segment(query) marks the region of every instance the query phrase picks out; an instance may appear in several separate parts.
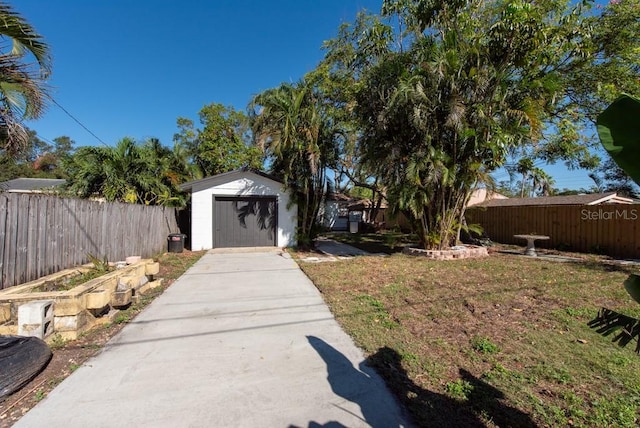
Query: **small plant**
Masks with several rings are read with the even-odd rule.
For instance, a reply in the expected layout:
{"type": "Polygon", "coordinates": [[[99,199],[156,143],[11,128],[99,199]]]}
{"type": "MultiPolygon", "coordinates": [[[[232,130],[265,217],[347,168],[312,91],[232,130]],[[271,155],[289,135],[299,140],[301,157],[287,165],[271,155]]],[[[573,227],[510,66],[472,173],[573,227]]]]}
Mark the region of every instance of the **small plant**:
{"type": "Polygon", "coordinates": [[[513,376],[512,372],[499,363],[495,363],[494,367],[490,371],[486,372],[483,376],[484,379],[488,380],[505,379],[513,376]]]}
{"type": "Polygon", "coordinates": [[[94,269],[99,272],[105,273],[109,271],[110,269],[109,263],[106,257],[102,260],[95,256],[90,253],[86,255],[88,256],[90,262],[94,265],[94,269]]]}
{"type": "Polygon", "coordinates": [[[539,364],[532,368],[532,374],[538,378],[542,378],[548,381],[554,382],[557,384],[568,384],[573,381],[573,377],[568,369],[564,367],[556,366],[544,363],[539,364]]]}
{"type": "Polygon", "coordinates": [[[114,321],[116,324],[120,324],[128,322],[130,320],[130,316],[128,313],[124,312],[119,312],[114,319],[114,321]]]}
{"type": "Polygon", "coordinates": [[[384,327],[388,329],[392,329],[398,326],[398,323],[393,320],[390,315],[386,310],[383,303],[377,299],[369,295],[361,295],[356,298],[361,302],[361,305],[368,305],[372,309],[371,318],[373,322],[381,324],[384,327]]]}
{"type": "Polygon", "coordinates": [[[59,376],[55,376],[57,377],[54,377],[47,382],[48,386],[52,388],[56,386],[64,380],[64,377],[59,376]]]}
{"type": "Polygon", "coordinates": [[[399,244],[400,240],[398,235],[392,234],[388,234],[384,235],[384,243],[392,249],[396,249],[394,248],[399,244]]]}
{"type": "Polygon", "coordinates": [[[34,399],[39,402],[40,401],[45,398],[46,394],[44,390],[42,389],[38,389],[40,390],[37,390],[34,396],[34,399]]]}
{"type": "Polygon", "coordinates": [[[499,352],[500,348],[489,339],[485,337],[480,336],[476,336],[471,339],[471,344],[473,349],[484,354],[494,354],[499,352]]]}
{"type": "Polygon", "coordinates": [[[631,363],[632,361],[628,358],[624,356],[613,356],[611,360],[611,363],[616,366],[623,367],[625,367],[631,363]]]}
{"type": "Polygon", "coordinates": [[[570,307],[565,309],[566,314],[572,317],[580,318],[583,317],[591,316],[593,315],[591,310],[583,308],[570,308],[570,307]]]}
{"type": "Polygon", "coordinates": [[[464,400],[468,399],[469,394],[473,391],[473,385],[467,381],[459,379],[452,382],[448,382],[445,386],[445,390],[451,397],[459,399],[464,400]]]}
{"type": "Polygon", "coordinates": [[[61,349],[66,344],[66,340],[58,333],[56,333],[56,334],[52,336],[49,343],[50,349],[54,350],[58,349],[61,349]]]}
{"type": "Polygon", "coordinates": [[[81,365],[76,363],[73,363],[69,365],[69,368],[70,372],[74,372],[75,371],[79,368],[81,367],[81,365]]]}

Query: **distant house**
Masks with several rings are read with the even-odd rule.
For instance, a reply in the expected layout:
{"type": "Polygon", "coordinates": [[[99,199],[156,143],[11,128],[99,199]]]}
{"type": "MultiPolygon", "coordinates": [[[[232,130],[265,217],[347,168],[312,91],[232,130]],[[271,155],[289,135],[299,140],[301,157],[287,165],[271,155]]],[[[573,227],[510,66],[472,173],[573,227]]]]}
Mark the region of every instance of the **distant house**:
{"type": "MultiPolygon", "coordinates": [[[[318,217],[322,225],[327,229],[333,231],[342,231],[353,230],[353,223],[370,223],[383,222],[384,220],[373,219],[374,208],[374,204],[371,199],[353,198],[343,194],[331,192],[326,196],[325,203],[321,206],[318,217]]],[[[383,202],[378,211],[378,217],[384,218],[383,212],[388,206],[383,202]]]]}
{"type": "Polygon", "coordinates": [[[489,190],[485,188],[478,188],[473,191],[469,199],[467,206],[468,207],[476,205],[481,204],[487,201],[497,199],[509,199],[508,197],[499,193],[489,190]]]}
{"type": "Polygon", "coordinates": [[[630,198],[620,196],[615,192],[607,192],[609,193],[586,194],[576,195],[522,198],[490,199],[478,204],[472,205],[475,207],[512,207],[541,206],[570,205],[588,206],[606,204],[632,204],[637,202],[630,198]]]}
{"type": "Polygon", "coordinates": [[[57,189],[66,184],[66,180],[62,179],[27,178],[18,178],[0,183],[0,192],[27,193],[41,193],[57,189]]]}
{"type": "Polygon", "coordinates": [[[349,205],[355,201],[350,197],[341,193],[331,192],[326,197],[325,202],[321,207],[318,215],[324,228],[329,230],[338,231],[345,231],[348,229],[349,213],[349,205]]]}
{"type": "MultiPolygon", "coordinates": [[[[319,214],[319,218],[322,224],[326,229],[334,231],[345,231],[350,229],[350,223],[357,222],[373,223],[376,227],[391,228],[399,227],[404,230],[408,230],[411,228],[410,223],[402,213],[400,213],[394,217],[390,216],[387,210],[388,206],[385,200],[376,210],[373,203],[370,199],[355,199],[340,193],[329,193],[326,198],[325,203],[321,208],[319,214]]],[[[506,199],[507,197],[496,192],[483,188],[474,190],[467,206],[476,205],[491,199],[506,199]]]]}

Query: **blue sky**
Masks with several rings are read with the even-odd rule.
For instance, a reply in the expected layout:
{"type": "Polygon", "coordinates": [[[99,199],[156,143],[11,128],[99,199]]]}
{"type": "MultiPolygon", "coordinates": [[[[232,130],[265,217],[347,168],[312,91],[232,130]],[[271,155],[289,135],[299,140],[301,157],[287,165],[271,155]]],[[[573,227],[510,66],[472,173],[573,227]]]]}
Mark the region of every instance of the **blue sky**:
{"type": "MultiPolygon", "coordinates": [[[[165,145],[171,146],[177,117],[188,117],[197,122],[197,113],[204,105],[215,102],[244,110],[253,95],[284,82],[296,81],[315,67],[322,57],[321,43],[335,36],[340,23],[351,22],[362,7],[378,13],[383,0],[274,0],[267,2],[244,0],[134,0],[22,0],[12,2],[14,8],[44,36],[53,53],[52,95],[57,102],[107,144],[112,145],[125,136],[141,140],[155,136],[165,145]]],[[[44,117],[27,125],[47,141],[66,134],[79,145],[97,145],[102,144],[55,105],[51,105],[44,117]]],[[[577,188],[593,184],[583,172],[568,171],[561,167],[547,169],[555,178],[557,187],[577,188]]],[[[506,173],[498,173],[497,179],[506,179],[506,173]]]]}

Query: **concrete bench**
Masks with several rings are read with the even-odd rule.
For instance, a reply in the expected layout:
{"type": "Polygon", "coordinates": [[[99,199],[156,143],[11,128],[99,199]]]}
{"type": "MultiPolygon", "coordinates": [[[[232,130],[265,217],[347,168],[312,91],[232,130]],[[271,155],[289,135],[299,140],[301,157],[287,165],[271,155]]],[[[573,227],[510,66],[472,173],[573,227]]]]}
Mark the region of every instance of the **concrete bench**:
{"type": "Polygon", "coordinates": [[[524,254],[529,256],[536,257],[537,255],[534,244],[535,240],[549,240],[550,238],[549,236],[541,235],[523,234],[514,235],[514,238],[523,239],[527,240],[527,246],[524,254]]]}

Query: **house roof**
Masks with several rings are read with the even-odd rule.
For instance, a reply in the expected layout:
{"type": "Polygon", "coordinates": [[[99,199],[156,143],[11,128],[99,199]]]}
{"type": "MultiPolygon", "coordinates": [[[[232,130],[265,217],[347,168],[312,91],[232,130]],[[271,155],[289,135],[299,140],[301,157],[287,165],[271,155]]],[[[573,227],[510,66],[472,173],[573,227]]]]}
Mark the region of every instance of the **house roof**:
{"type": "Polygon", "coordinates": [[[42,190],[55,188],[65,184],[67,180],[61,179],[28,178],[18,178],[0,183],[0,191],[15,192],[35,192],[42,190]]]}
{"type": "Polygon", "coordinates": [[[192,191],[193,187],[196,187],[200,184],[205,183],[214,179],[229,178],[235,175],[238,175],[244,173],[252,173],[266,178],[279,183],[282,183],[282,181],[269,174],[265,173],[261,171],[245,167],[224,173],[219,174],[207,177],[197,180],[185,183],[179,185],[180,190],[185,191],[192,191]]]}
{"type": "Polygon", "coordinates": [[[576,195],[558,196],[527,198],[493,199],[474,206],[475,207],[497,207],[520,206],[533,206],[556,205],[588,205],[611,204],[630,204],[636,202],[629,198],[618,196],[616,192],[607,192],[609,193],[586,194],[576,195]]]}
{"type": "Polygon", "coordinates": [[[329,201],[349,202],[353,201],[353,198],[349,196],[342,193],[336,192],[329,192],[326,197],[326,200],[329,201]]]}
{"type": "Polygon", "coordinates": [[[508,199],[508,197],[497,192],[490,190],[486,188],[477,188],[472,191],[467,206],[472,206],[476,205],[481,204],[489,200],[496,199],[508,199]]]}
{"type": "MultiPolygon", "coordinates": [[[[348,205],[348,209],[352,211],[358,211],[370,209],[374,208],[374,202],[370,199],[359,199],[361,200],[354,201],[348,205]]],[[[386,201],[383,201],[380,206],[381,209],[385,209],[388,208],[386,201]]]]}

